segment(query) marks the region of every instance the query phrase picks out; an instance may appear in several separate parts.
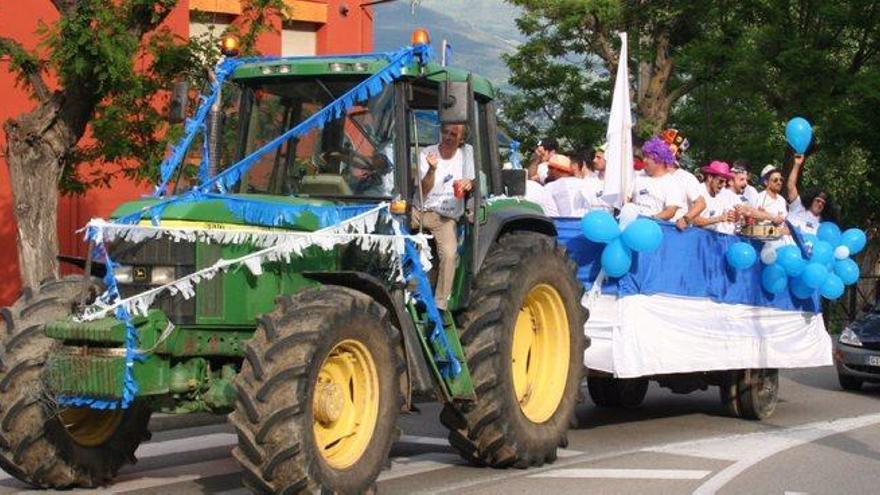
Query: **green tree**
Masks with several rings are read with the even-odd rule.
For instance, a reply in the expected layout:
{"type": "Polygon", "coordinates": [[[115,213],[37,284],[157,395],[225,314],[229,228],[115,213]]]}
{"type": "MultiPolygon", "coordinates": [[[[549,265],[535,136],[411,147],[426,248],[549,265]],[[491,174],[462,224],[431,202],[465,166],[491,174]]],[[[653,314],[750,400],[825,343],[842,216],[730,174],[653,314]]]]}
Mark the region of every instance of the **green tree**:
{"type": "Polygon", "coordinates": [[[610,101],[611,80],[619,62],[619,40],[615,33],[622,31],[629,33],[629,66],[632,79],[634,109],[638,134],[645,136],[658,131],[665,125],[675,104],[716,75],[727,62],[726,56],[742,35],[741,24],[736,19],[745,15],[738,2],[692,1],[538,0],[508,0],[523,9],[516,26],[529,38],[506,61],[512,72],[510,82],[517,91],[505,98],[505,117],[513,132],[520,137],[531,137],[547,132],[567,139],[572,143],[589,143],[602,137],[610,101]]]}
{"type": "MultiPolygon", "coordinates": [[[[167,90],[174,79],[187,76],[204,77],[203,72],[192,69],[210,63],[211,51],[205,40],[181,40],[160,26],[177,4],[177,0],[51,0],[61,17],[54,25],[40,27],[42,53],[28,51],[17,41],[0,35],[0,56],[8,56],[21,84],[28,89],[36,104],[35,109],[5,122],[6,142],[5,154],[9,168],[17,226],[20,273],[24,286],[36,286],[41,280],[58,274],[57,210],[59,191],[78,192],[121,175],[142,179],[154,177],[157,165],[165,153],[167,138],[176,134],[164,126],[163,105],[167,104],[167,90]],[[99,163],[98,169],[86,175],[82,167],[84,163],[99,163]],[[46,82],[46,74],[53,74],[58,80],[56,89],[46,82]],[[82,144],[87,131],[91,137],[90,144],[82,144]]],[[[251,0],[243,2],[240,31],[244,49],[252,48],[258,36],[271,27],[266,17],[284,8],[283,0],[251,0]]]]}

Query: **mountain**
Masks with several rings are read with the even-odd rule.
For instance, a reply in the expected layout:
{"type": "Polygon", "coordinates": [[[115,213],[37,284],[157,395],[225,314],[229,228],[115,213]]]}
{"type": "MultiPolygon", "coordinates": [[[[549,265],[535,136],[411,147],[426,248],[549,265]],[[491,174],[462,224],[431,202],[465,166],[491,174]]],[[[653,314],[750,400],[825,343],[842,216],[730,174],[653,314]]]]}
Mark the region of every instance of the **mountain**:
{"type": "Polygon", "coordinates": [[[410,34],[415,27],[426,27],[430,31],[433,46],[438,50],[443,39],[448,40],[452,47],[451,65],[472,71],[488,78],[499,88],[508,88],[509,71],[501,58],[501,54],[513,52],[524,39],[514,24],[520,10],[500,0],[423,0],[417,3],[413,12],[409,1],[400,0],[377,6],[374,12],[374,31],[375,49],[379,51],[395,50],[409,43],[410,34]]]}

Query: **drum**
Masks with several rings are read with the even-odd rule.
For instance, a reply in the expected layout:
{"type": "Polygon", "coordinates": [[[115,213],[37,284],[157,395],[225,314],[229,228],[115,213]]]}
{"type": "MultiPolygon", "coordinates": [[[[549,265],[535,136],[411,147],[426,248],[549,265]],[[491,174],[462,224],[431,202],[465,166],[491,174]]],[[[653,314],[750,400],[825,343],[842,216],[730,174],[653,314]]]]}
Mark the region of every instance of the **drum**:
{"type": "Polygon", "coordinates": [[[775,240],[781,238],[783,234],[780,226],[767,222],[763,222],[750,225],[743,225],[741,233],[744,236],[755,238],[762,240],[775,240]]]}

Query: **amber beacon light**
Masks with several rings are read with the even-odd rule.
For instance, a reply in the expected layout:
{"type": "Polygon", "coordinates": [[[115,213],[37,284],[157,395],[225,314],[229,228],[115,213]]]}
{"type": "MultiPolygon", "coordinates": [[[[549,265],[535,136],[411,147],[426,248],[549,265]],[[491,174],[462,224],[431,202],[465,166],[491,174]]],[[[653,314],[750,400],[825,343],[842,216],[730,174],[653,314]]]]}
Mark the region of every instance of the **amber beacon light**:
{"type": "Polygon", "coordinates": [[[226,56],[237,56],[239,53],[239,42],[237,38],[233,36],[225,36],[221,41],[221,53],[226,56]]]}
{"type": "Polygon", "coordinates": [[[416,28],[412,33],[411,39],[411,43],[413,46],[422,45],[426,45],[430,44],[430,36],[428,30],[424,28],[416,28]]]}

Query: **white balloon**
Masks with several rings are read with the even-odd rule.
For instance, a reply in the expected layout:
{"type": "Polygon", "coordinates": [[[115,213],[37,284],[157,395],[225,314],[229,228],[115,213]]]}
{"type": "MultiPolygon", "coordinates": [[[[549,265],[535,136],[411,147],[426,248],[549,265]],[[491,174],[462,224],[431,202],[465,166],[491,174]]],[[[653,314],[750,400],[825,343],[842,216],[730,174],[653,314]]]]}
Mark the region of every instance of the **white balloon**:
{"type": "Polygon", "coordinates": [[[846,259],[851,255],[850,250],[846,245],[841,245],[836,247],[834,251],[834,257],[838,260],[842,260],[846,259]]]}
{"type": "Polygon", "coordinates": [[[618,221],[621,232],[633,221],[637,219],[639,215],[638,207],[633,203],[627,203],[622,207],[618,217],[618,221]]]}
{"type": "Polygon", "coordinates": [[[775,263],[777,259],[776,247],[769,244],[765,244],[761,251],[760,256],[762,263],[766,265],[771,265],[775,263]]]}

